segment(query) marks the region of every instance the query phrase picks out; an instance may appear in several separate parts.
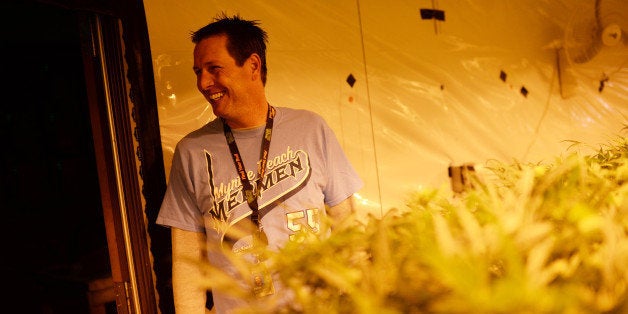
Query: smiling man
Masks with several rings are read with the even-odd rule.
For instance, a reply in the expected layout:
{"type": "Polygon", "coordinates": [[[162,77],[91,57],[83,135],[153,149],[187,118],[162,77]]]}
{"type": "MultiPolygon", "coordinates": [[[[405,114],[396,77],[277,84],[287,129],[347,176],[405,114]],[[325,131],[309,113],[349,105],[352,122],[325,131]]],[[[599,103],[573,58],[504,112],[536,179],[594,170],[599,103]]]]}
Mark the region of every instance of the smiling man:
{"type": "MultiPolygon", "coordinates": [[[[222,270],[258,298],[272,298],[288,310],[291,306],[291,295],[276,276],[263,267],[264,259],[255,254],[258,245],[277,251],[298,231],[308,227],[315,232],[328,232],[320,229],[322,220],[327,215],[338,222],[346,218],[353,211],[352,196],[364,185],[346,157],[332,130],[320,116],[314,112],[274,106],[268,103],[265,92],[267,35],[258,22],[223,15],[191,34],[194,45],[194,69],[197,80],[197,87],[211,105],[216,118],[197,130],[185,136],[177,145],[172,162],[168,187],[156,223],[172,228],[174,301],[177,313],[205,313],[206,292],[197,280],[202,276],[202,263],[208,263],[222,270]],[[226,247],[252,264],[251,272],[243,278],[222,252],[226,247]]],[[[212,296],[216,313],[227,313],[250,306],[245,299],[214,290],[212,296]]]]}

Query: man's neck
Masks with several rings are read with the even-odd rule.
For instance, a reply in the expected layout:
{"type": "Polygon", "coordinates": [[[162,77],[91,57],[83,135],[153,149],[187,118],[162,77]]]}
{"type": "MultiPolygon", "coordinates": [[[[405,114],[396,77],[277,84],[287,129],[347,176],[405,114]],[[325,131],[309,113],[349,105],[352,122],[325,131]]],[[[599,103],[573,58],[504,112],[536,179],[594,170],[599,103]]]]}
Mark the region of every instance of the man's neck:
{"type": "Polygon", "coordinates": [[[226,120],[227,123],[232,129],[237,130],[251,129],[265,125],[268,111],[269,103],[265,102],[261,105],[255,106],[244,112],[236,119],[226,120]]]}

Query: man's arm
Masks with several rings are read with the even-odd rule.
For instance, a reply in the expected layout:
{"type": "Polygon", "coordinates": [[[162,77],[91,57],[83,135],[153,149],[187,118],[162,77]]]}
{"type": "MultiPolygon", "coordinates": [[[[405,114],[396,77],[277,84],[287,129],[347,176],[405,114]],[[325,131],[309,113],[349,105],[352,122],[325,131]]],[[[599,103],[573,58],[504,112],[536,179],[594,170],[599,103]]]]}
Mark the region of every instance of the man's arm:
{"type": "Polygon", "coordinates": [[[206,310],[205,308],[206,300],[206,289],[201,285],[200,280],[203,275],[201,268],[202,263],[206,263],[205,252],[205,234],[200,232],[195,232],[187,231],[173,227],[171,228],[172,248],[172,281],[175,307],[176,313],[184,314],[193,313],[205,314],[206,310]]]}
{"type": "Polygon", "coordinates": [[[354,215],[355,211],[355,204],[354,196],[352,195],[338,204],[330,207],[328,212],[331,219],[332,229],[340,229],[347,226],[351,224],[351,222],[348,218],[354,215]]]}

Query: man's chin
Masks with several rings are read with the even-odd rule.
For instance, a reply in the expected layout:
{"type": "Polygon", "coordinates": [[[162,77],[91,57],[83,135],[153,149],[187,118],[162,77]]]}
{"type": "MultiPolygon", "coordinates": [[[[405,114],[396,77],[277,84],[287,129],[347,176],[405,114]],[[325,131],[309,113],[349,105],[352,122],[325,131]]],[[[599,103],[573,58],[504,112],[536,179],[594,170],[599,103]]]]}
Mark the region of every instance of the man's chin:
{"type": "Polygon", "coordinates": [[[217,117],[221,117],[222,119],[225,115],[225,113],[222,106],[220,104],[216,104],[212,102],[210,102],[210,104],[212,108],[213,114],[217,117]]]}

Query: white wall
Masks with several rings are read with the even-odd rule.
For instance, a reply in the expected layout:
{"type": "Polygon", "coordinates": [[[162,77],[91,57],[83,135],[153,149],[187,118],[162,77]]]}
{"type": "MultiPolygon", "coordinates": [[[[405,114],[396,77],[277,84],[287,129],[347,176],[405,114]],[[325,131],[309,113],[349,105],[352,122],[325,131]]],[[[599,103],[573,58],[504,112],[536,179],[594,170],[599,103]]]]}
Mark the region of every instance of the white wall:
{"type": "Polygon", "coordinates": [[[451,164],[474,163],[480,168],[487,160],[549,162],[569,148],[568,140],[580,141],[597,147],[614,137],[627,134],[621,129],[628,124],[628,17],[628,1],[601,0],[599,9],[602,24],[616,23],[624,29],[623,40],[615,46],[603,46],[592,59],[580,64],[563,60],[562,72],[557,65],[557,50],[568,36],[566,30],[580,30],[584,22],[595,17],[592,1],[557,0],[529,1],[476,0],[435,1],[436,8],[445,12],[445,21],[421,20],[420,8],[432,8],[432,1],[379,0],[293,1],[196,0],[188,1],[144,0],[146,10],[158,95],[165,166],[169,169],[173,148],[179,138],[213,118],[210,108],[196,89],[192,66],[192,46],[189,33],[206,24],[222,11],[258,21],[269,33],[267,94],[272,105],[309,109],[322,114],[334,129],[349,157],[367,184],[361,194],[375,212],[403,205],[409,193],[425,187],[449,186],[447,167],[451,164]],[[358,80],[352,88],[345,81],[350,73],[358,80]],[[604,75],[608,78],[601,93],[598,89],[604,75]],[[526,97],[520,92],[522,87],[529,91],[526,97]],[[502,71],[507,75],[505,81],[499,78],[502,71]]]}

